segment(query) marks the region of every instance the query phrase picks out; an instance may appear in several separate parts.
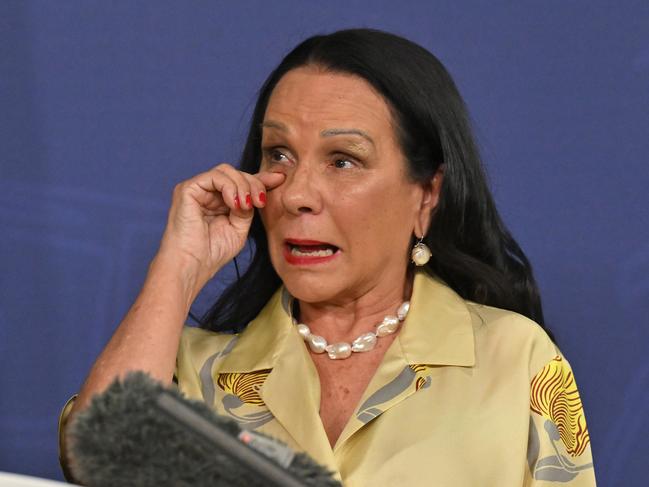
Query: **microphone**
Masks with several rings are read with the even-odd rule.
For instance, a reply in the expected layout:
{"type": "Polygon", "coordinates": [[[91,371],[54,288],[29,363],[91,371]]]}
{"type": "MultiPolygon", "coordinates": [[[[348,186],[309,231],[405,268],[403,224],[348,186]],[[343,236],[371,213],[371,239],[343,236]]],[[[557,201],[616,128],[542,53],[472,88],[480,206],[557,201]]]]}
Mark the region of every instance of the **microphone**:
{"type": "Polygon", "coordinates": [[[77,481],[92,487],[127,486],[231,486],[342,487],[328,470],[318,464],[305,453],[296,453],[280,441],[258,432],[242,430],[236,422],[226,417],[215,414],[205,403],[184,398],[179,391],[156,382],[143,372],[132,372],[121,381],[117,379],[102,393],[93,398],[89,407],[74,417],[68,430],[68,447],[72,473],[77,481]]]}

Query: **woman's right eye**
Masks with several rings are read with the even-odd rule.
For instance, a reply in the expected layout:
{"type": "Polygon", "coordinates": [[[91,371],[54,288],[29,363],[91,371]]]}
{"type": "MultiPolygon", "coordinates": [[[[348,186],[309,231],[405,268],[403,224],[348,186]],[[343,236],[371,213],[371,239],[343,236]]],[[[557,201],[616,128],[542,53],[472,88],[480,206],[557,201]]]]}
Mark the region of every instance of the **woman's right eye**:
{"type": "Polygon", "coordinates": [[[286,163],[290,162],[288,158],[284,153],[279,150],[275,148],[269,148],[267,149],[263,149],[264,158],[268,160],[269,162],[274,163],[286,163]]]}

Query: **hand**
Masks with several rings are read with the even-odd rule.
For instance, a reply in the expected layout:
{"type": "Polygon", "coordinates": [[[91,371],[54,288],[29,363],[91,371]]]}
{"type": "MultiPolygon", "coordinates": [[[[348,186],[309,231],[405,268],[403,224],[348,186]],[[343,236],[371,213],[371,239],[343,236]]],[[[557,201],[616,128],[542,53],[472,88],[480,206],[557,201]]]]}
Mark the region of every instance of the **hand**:
{"type": "Polygon", "coordinates": [[[244,246],[254,215],[254,208],[264,208],[266,200],[266,192],[278,186],[284,181],[285,175],[280,173],[263,172],[253,175],[238,170],[227,164],[221,164],[208,171],[181,183],[175,187],[167,225],[158,255],[170,256],[174,262],[181,262],[190,273],[194,297],[210,278],[224,265],[239,253],[244,246]]]}

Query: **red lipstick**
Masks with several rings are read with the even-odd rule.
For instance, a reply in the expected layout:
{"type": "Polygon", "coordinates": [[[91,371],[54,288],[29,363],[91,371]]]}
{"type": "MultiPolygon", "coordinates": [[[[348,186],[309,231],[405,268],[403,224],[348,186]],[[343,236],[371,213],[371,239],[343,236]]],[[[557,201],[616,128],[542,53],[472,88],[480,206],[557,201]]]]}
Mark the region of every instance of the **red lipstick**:
{"type": "Polygon", "coordinates": [[[296,265],[308,265],[324,263],[333,260],[339,253],[339,248],[326,242],[306,239],[297,239],[291,238],[285,240],[283,251],[285,259],[289,264],[296,265]]]}

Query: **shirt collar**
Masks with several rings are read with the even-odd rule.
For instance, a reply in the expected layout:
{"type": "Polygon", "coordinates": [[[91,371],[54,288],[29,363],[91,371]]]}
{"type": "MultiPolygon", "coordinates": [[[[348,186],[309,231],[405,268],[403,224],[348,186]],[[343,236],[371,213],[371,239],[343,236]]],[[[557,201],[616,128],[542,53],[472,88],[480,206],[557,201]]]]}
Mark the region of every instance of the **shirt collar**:
{"type": "Polygon", "coordinates": [[[240,334],[236,345],[230,354],[226,356],[220,368],[222,372],[248,372],[273,368],[278,356],[283,349],[287,336],[291,333],[297,333],[293,325],[290,308],[293,299],[283,285],[275,293],[264,307],[257,317],[248,324],[244,331],[240,334]]]}
{"type": "MultiPolygon", "coordinates": [[[[471,366],[475,365],[474,340],[471,316],[464,300],[445,284],[422,271],[417,271],[415,275],[409,313],[397,338],[406,362],[412,364],[471,366]]],[[[298,334],[292,320],[291,311],[292,298],[283,285],[272,297],[260,313],[246,328],[240,335],[236,346],[224,360],[220,369],[224,372],[247,372],[273,368],[277,358],[282,352],[286,353],[287,337],[298,334]]],[[[287,341],[293,346],[296,342],[293,338],[287,341]]]]}
{"type": "Polygon", "coordinates": [[[475,351],[472,318],[464,300],[449,287],[439,280],[432,277],[422,270],[415,274],[412,296],[410,302],[410,310],[403,324],[397,339],[401,346],[406,361],[410,364],[473,366],[475,362],[475,351]]]}

